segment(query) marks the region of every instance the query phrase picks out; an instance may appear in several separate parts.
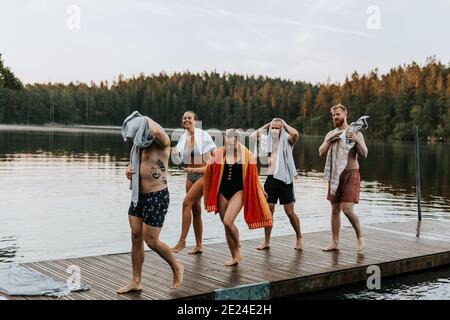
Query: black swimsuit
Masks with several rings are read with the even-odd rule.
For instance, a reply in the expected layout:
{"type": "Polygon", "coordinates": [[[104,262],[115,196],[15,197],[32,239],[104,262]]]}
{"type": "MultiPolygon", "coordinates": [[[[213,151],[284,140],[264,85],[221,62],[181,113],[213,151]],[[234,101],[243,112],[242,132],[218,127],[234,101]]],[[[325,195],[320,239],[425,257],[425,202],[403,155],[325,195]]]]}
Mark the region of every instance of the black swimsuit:
{"type": "Polygon", "coordinates": [[[235,163],[233,164],[227,164],[225,160],[225,165],[223,174],[219,190],[224,196],[229,201],[233,195],[237,192],[243,190],[242,164],[235,163]]]}

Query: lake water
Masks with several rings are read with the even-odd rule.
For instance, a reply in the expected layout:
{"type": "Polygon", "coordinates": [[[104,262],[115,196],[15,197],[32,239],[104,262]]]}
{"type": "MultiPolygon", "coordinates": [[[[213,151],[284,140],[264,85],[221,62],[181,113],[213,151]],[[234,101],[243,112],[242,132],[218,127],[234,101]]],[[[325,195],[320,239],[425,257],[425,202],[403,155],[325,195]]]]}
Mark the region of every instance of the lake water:
{"type": "MultiPolygon", "coordinates": [[[[96,255],[129,251],[130,245],[127,211],[130,200],[129,182],[124,175],[124,168],[128,160],[130,144],[124,143],[118,131],[84,132],[28,131],[24,128],[1,128],[0,133],[0,264],[96,255]]],[[[356,206],[362,225],[373,223],[413,219],[417,217],[415,196],[414,147],[412,143],[393,141],[372,141],[368,140],[369,155],[366,160],[360,162],[362,183],[360,204],[356,206]]],[[[318,148],[322,141],[322,137],[303,137],[294,150],[295,161],[300,174],[294,182],[296,201],[295,208],[300,217],[303,232],[308,232],[329,229],[330,207],[326,200],[327,184],[322,178],[324,159],[318,158],[318,148]]],[[[423,218],[450,219],[450,170],[449,145],[433,145],[421,144],[422,202],[423,218]]],[[[181,206],[185,191],[185,175],[180,167],[172,165],[169,170],[168,184],[171,195],[171,205],[160,237],[171,246],[178,240],[181,224],[181,206]]],[[[204,212],[204,243],[225,242],[223,228],[218,216],[204,212]]],[[[294,233],[281,207],[277,207],[274,217],[274,236],[294,233]]],[[[263,238],[263,230],[248,231],[241,214],[237,221],[242,239],[263,238]]],[[[188,245],[195,243],[192,230],[188,238],[188,245]]],[[[261,183],[264,179],[265,168],[261,168],[261,183]]],[[[350,224],[343,218],[343,225],[350,224]]]]}
{"type": "Polygon", "coordinates": [[[302,295],[289,299],[308,300],[346,300],[350,299],[365,300],[450,300],[450,267],[434,269],[413,274],[381,279],[381,289],[368,290],[365,283],[361,283],[302,295]]]}

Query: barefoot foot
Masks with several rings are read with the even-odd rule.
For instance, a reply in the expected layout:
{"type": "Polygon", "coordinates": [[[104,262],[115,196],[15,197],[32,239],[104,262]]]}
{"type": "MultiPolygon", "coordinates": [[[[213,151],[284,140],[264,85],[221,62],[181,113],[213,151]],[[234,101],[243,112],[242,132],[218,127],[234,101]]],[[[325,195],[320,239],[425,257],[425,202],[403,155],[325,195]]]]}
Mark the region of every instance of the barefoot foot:
{"type": "Polygon", "coordinates": [[[303,238],[297,238],[296,241],[295,249],[298,250],[303,250],[303,238]]]}
{"type": "Polygon", "coordinates": [[[202,251],[202,246],[198,246],[196,245],[192,250],[187,253],[190,254],[200,254],[204,251],[202,251]]]}
{"type": "Polygon", "coordinates": [[[239,261],[243,258],[240,257],[238,258],[232,258],[226,262],[225,261],[224,266],[233,266],[238,265],[239,261]]]}
{"type": "Polygon", "coordinates": [[[183,279],[184,271],[184,267],[182,264],[178,264],[177,268],[174,270],[173,277],[173,283],[171,287],[171,289],[176,289],[180,287],[183,279]]]}
{"type": "Polygon", "coordinates": [[[339,250],[338,245],[337,243],[333,242],[332,243],[328,245],[329,246],[323,249],[322,250],[326,252],[333,251],[337,251],[339,250]]]}
{"type": "Polygon", "coordinates": [[[116,290],[117,293],[120,294],[124,294],[130,292],[138,291],[142,291],[142,286],[140,282],[131,281],[128,285],[127,285],[123,287],[116,290]]]}
{"type": "Polygon", "coordinates": [[[361,237],[358,239],[357,248],[357,253],[363,253],[365,248],[365,241],[363,237],[361,237]]]}
{"type": "Polygon", "coordinates": [[[270,243],[269,241],[265,241],[265,240],[255,249],[260,250],[265,250],[270,248],[270,243]]]}
{"type": "Polygon", "coordinates": [[[184,249],[185,247],[185,242],[179,241],[175,246],[170,249],[172,253],[177,253],[184,249]]]}

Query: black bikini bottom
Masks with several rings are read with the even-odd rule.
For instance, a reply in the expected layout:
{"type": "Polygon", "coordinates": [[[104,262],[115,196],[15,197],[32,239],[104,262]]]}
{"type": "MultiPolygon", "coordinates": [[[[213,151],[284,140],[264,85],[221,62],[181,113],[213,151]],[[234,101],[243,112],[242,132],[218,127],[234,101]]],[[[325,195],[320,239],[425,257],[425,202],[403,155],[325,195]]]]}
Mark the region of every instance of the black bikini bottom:
{"type": "Polygon", "coordinates": [[[237,192],[243,190],[243,188],[242,184],[238,184],[231,182],[233,181],[227,182],[229,181],[223,181],[225,182],[221,183],[219,190],[224,196],[227,200],[230,200],[233,195],[237,192]]]}

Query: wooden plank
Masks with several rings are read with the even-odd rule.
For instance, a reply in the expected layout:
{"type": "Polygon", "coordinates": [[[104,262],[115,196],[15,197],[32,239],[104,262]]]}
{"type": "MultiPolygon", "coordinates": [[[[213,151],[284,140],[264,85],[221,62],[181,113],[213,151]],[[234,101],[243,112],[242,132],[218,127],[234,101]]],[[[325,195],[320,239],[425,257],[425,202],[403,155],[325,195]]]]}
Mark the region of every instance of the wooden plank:
{"type": "Polygon", "coordinates": [[[99,270],[92,268],[92,266],[86,263],[88,258],[84,258],[82,259],[78,259],[74,261],[66,260],[55,261],[52,263],[47,262],[47,265],[51,266],[58,267],[62,270],[66,270],[68,266],[75,265],[81,268],[81,281],[91,286],[91,290],[85,292],[88,294],[92,293],[97,295],[101,299],[111,299],[128,300],[131,298],[124,296],[120,296],[115,293],[115,290],[119,287],[119,283],[114,287],[116,275],[106,280],[102,275],[106,273],[99,272],[99,270]]]}
{"type": "MultiPolygon", "coordinates": [[[[426,220],[421,223],[421,233],[423,237],[415,238],[416,221],[407,221],[376,224],[362,227],[367,246],[364,254],[356,254],[356,239],[353,229],[347,227],[340,230],[340,252],[323,252],[322,248],[326,246],[330,238],[330,231],[321,231],[304,234],[304,248],[302,252],[293,248],[295,237],[291,235],[271,238],[271,249],[261,251],[255,249],[262,239],[241,240],[241,248],[244,259],[237,267],[226,267],[222,264],[229,258],[230,254],[226,243],[211,244],[205,245],[203,255],[189,255],[185,249],[176,255],[177,260],[185,266],[185,273],[182,287],[176,290],[171,290],[172,272],[168,264],[152,250],[145,251],[142,281],[144,289],[141,293],[132,293],[118,296],[114,290],[130,281],[132,272],[130,253],[37,262],[24,264],[56,279],[64,281],[69,275],[66,271],[68,266],[77,265],[81,270],[82,282],[91,286],[91,290],[72,294],[61,299],[71,300],[78,299],[115,299],[130,300],[153,299],[175,299],[186,298],[191,299],[214,298],[216,292],[233,292],[239,288],[249,288],[258,283],[266,283],[272,298],[312,291],[365,280],[367,276],[367,266],[376,264],[381,268],[383,276],[412,272],[436,266],[450,264],[450,224],[439,221],[426,220]]],[[[54,299],[47,297],[10,297],[0,294],[8,299],[21,300],[54,299]]]]}

